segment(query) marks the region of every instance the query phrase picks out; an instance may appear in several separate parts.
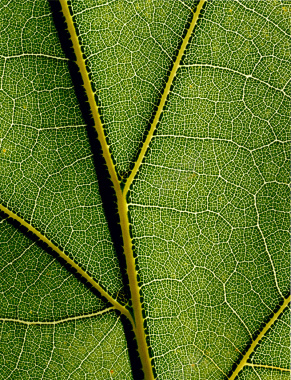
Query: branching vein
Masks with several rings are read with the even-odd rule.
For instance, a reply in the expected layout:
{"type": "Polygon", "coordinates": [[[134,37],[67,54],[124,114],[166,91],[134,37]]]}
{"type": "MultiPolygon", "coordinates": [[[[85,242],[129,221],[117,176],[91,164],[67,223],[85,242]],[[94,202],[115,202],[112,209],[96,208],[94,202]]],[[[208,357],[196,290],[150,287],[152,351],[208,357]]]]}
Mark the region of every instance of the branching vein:
{"type": "Polygon", "coordinates": [[[133,169],[131,173],[126,182],[123,193],[126,194],[128,191],[139,169],[144,158],[162,113],[172,84],[175,77],[180,66],[180,63],[183,56],[186,48],[195,26],[196,26],[200,13],[204,4],[208,0],[201,0],[198,5],[196,12],[194,14],[188,30],[184,38],[177,56],[169,76],[160,100],[157,111],[145,141],[142,147],[133,169]]]}
{"type": "Polygon", "coordinates": [[[273,316],[270,320],[261,331],[257,337],[252,343],[250,347],[233,373],[229,379],[230,380],[234,380],[242,369],[247,365],[251,365],[247,362],[250,356],[254,351],[256,347],[260,341],[266,334],[284,311],[289,305],[290,301],[290,295],[289,297],[285,299],[281,307],[280,308],[273,316]]]}
{"type": "Polygon", "coordinates": [[[89,283],[105,298],[113,305],[113,307],[132,320],[132,318],[128,310],[107,293],[95,280],[78,265],[63,251],[45,236],[31,225],[10,210],[4,206],[0,204],[0,210],[6,214],[10,218],[16,221],[26,228],[36,236],[43,242],[49,246],[53,251],[57,253],[59,257],[66,261],[66,263],[73,267],[77,272],[79,274],[89,283]]]}

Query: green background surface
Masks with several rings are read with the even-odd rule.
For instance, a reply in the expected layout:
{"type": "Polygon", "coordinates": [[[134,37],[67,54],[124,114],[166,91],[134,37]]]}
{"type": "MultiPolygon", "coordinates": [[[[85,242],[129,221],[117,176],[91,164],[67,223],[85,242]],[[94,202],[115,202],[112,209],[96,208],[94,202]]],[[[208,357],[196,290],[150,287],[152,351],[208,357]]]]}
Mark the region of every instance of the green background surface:
{"type": "MultiPolygon", "coordinates": [[[[128,194],[130,226],[140,277],[146,325],[157,379],[227,379],[256,336],[289,294],[290,250],[289,240],[290,206],[289,194],[290,146],[290,1],[215,0],[206,3],[179,67],[152,140],[128,194]]],[[[39,231],[59,247],[114,297],[122,290],[124,278],[100,193],[94,155],[82,111],[84,106],[78,102],[66,55],[62,50],[49,2],[41,0],[0,0],[0,202],[39,231]]],[[[126,335],[119,315],[85,285],[47,250],[2,215],[0,228],[0,379],[133,379],[126,335]]],[[[101,115],[108,144],[120,178],[127,178],[140,151],[197,1],[165,0],[127,1],[71,0],[71,9],[101,115]]],[[[262,339],[236,379],[243,380],[288,379],[290,372],[263,366],[290,369],[290,313],[286,310],[262,339]]]]}

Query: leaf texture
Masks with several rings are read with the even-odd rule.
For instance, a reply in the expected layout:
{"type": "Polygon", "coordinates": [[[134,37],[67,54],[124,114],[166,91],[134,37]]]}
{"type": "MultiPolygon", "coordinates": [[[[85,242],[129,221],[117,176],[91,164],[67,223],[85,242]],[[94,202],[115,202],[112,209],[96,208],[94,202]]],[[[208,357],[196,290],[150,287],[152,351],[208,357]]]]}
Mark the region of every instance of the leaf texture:
{"type": "Polygon", "coordinates": [[[290,23],[291,1],[233,0],[224,1],[148,0],[60,0],[60,5],[53,1],[33,0],[1,0],[0,5],[0,177],[1,218],[0,227],[0,355],[1,379],[232,379],[243,380],[286,379],[290,377],[290,230],[290,23]],[[58,22],[61,9],[66,27],[58,22]],[[96,144],[94,126],[100,143],[96,144]]]}

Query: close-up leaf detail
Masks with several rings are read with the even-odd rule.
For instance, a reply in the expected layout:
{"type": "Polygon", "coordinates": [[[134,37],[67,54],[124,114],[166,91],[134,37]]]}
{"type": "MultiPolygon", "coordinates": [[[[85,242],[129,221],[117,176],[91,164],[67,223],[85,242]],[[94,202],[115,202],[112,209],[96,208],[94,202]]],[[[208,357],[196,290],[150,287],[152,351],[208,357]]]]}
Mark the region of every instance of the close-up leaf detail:
{"type": "Polygon", "coordinates": [[[291,0],[0,0],[0,293],[0,380],[100,380],[104,379],[161,380],[290,380],[290,218],[291,0]]]}

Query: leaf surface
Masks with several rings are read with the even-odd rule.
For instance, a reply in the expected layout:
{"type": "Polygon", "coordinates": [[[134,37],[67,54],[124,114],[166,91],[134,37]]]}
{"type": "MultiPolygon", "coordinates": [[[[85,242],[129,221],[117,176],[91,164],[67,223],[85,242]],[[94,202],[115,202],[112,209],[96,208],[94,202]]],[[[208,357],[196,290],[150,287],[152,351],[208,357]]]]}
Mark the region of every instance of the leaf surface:
{"type": "Polygon", "coordinates": [[[153,0],[143,1],[61,0],[58,12],[58,2],[2,0],[0,4],[0,68],[1,72],[0,107],[0,190],[2,219],[0,225],[0,326],[0,379],[221,379],[286,379],[290,377],[289,303],[290,239],[290,182],[290,1],[171,1],[153,0]],[[60,9],[65,18],[60,22],[60,9]]]}

